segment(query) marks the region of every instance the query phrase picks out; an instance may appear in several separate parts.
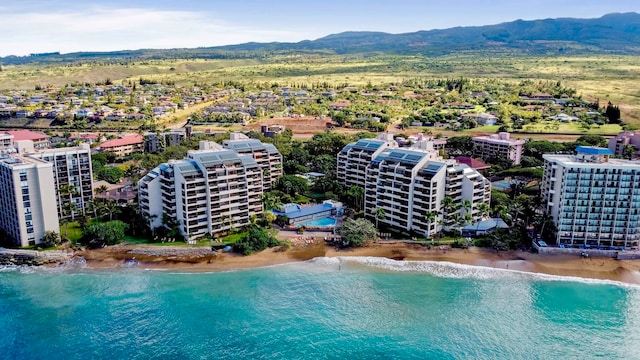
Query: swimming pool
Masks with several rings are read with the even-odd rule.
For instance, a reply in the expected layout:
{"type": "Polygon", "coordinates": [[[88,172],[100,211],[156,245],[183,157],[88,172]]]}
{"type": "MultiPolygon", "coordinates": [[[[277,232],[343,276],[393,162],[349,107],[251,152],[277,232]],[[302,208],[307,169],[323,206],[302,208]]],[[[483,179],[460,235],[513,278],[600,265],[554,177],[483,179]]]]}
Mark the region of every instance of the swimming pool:
{"type": "Polygon", "coordinates": [[[298,228],[303,226],[308,227],[335,227],[336,225],[336,220],[333,218],[319,218],[317,219],[316,219],[304,222],[297,225],[298,228]]]}
{"type": "Polygon", "coordinates": [[[511,181],[509,180],[499,180],[501,181],[496,181],[491,183],[492,188],[500,191],[504,192],[510,189],[511,187],[511,181]]]}

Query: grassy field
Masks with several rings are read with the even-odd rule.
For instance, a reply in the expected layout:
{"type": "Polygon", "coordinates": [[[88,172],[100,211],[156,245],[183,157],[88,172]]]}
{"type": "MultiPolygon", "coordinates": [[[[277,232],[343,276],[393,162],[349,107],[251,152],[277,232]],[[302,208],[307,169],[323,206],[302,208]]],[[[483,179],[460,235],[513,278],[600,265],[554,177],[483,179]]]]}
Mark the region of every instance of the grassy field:
{"type": "Polygon", "coordinates": [[[522,131],[526,132],[543,133],[556,133],[560,134],[565,133],[574,133],[597,134],[605,135],[604,134],[614,135],[622,131],[622,127],[617,124],[593,125],[587,129],[582,127],[580,123],[563,123],[555,121],[542,121],[534,124],[528,124],[523,127],[522,131]]]}
{"type": "Polygon", "coordinates": [[[36,85],[61,85],[74,82],[94,82],[109,79],[115,82],[136,80],[141,77],[172,81],[178,84],[213,83],[237,81],[249,84],[260,82],[276,82],[280,85],[326,83],[336,87],[344,84],[357,85],[397,82],[415,78],[491,78],[517,82],[527,79],[538,81],[562,81],[565,85],[575,88],[579,96],[591,101],[599,100],[603,107],[609,100],[621,108],[623,119],[630,124],[640,125],[640,57],[629,56],[523,57],[482,57],[472,53],[460,53],[441,57],[403,56],[381,56],[366,58],[354,55],[344,56],[283,56],[257,60],[159,60],[105,65],[94,63],[87,63],[79,65],[15,66],[4,66],[0,76],[0,89],[31,89],[36,85]]]}

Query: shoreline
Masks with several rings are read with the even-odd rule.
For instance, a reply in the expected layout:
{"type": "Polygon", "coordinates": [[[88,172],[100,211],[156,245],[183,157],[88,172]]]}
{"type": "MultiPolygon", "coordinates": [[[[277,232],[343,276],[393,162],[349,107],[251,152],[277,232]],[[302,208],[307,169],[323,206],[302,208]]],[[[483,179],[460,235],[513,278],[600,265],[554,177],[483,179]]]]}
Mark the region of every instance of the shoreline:
{"type": "Polygon", "coordinates": [[[586,258],[562,255],[542,255],[521,251],[508,251],[496,253],[491,250],[473,247],[468,249],[433,248],[429,249],[419,245],[398,242],[386,244],[375,243],[365,247],[350,249],[338,249],[322,244],[314,244],[307,246],[295,246],[285,250],[277,248],[268,249],[258,253],[246,256],[230,253],[218,253],[190,255],[147,255],[144,249],[158,249],[157,247],[136,245],[114,246],[101,249],[77,251],[74,256],[82,256],[86,261],[87,268],[94,269],[126,268],[128,263],[134,260],[137,267],[152,270],[163,270],[187,272],[214,272],[252,269],[305,261],[320,257],[374,257],[396,260],[449,262],[459,264],[559,276],[614,281],[630,284],[640,285],[640,260],[617,260],[609,258],[586,258]]]}

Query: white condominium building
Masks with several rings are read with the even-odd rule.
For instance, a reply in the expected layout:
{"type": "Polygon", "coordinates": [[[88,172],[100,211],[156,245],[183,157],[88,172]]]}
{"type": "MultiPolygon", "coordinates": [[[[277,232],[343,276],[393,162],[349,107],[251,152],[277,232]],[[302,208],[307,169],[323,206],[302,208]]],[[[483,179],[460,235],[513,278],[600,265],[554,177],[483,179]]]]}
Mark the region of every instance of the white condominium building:
{"type": "Polygon", "coordinates": [[[362,139],[347,145],[341,150],[337,156],[337,181],[343,185],[347,186],[356,185],[364,188],[365,184],[365,173],[367,167],[374,157],[378,155],[387,148],[391,147],[393,148],[397,147],[397,143],[393,139],[393,135],[385,133],[374,139],[362,139]]]}
{"type": "Polygon", "coordinates": [[[365,217],[375,220],[376,209],[380,208],[384,210],[384,217],[377,219],[379,223],[403,230],[417,233],[421,235],[430,235],[440,231],[442,227],[449,228],[457,227],[463,215],[469,212],[472,221],[478,221],[482,215],[478,208],[480,203],[490,203],[490,182],[475,170],[465,165],[443,160],[428,142],[419,142],[413,149],[403,149],[385,146],[379,140],[369,139],[347,145],[341,152],[338,158],[338,174],[343,174],[341,180],[346,187],[353,185],[363,186],[365,190],[365,217]],[[443,198],[452,197],[453,205],[445,213],[442,207],[443,198]],[[362,183],[358,170],[364,166],[365,178],[362,183]],[[466,210],[460,206],[464,200],[469,200],[470,207],[466,210]],[[427,215],[432,212],[437,215],[435,219],[429,221],[427,215]],[[371,160],[365,163],[367,156],[372,156],[371,160]]]}
{"type": "Polygon", "coordinates": [[[232,228],[237,228],[250,224],[250,215],[258,215],[262,213],[262,196],[263,192],[262,169],[251,155],[240,155],[233,150],[225,149],[215,143],[203,141],[200,145],[200,150],[192,151],[182,160],[172,160],[155,168],[139,181],[139,205],[142,213],[149,221],[152,228],[163,226],[163,215],[177,221],[181,234],[189,239],[208,234],[213,234],[227,231],[232,228]]]}
{"type": "Polygon", "coordinates": [[[73,216],[65,204],[71,203],[75,204],[74,216],[78,214],[85,214],[89,202],[93,197],[93,183],[91,159],[91,150],[89,144],[81,144],[76,147],[59,148],[31,151],[24,154],[26,156],[43,160],[53,164],[53,169],[55,182],[57,211],[60,218],[65,218],[73,216]],[[64,189],[69,185],[71,191],[64,193],[64,189]]]}
{"type": "Polygon", "coordinates": [[[44,161],[14,154],[8,155],[0,155],[0,227],[16,245],[23,246],[34,245],[40,243],[46,231],[54,231],[59,233],[59,223],[56,214],[56,194],[54,185],[53,164],[44,161]]]}
{"type": "Polygon", "coordinates": [[[485,161],[495,156],[503,157],[512,160],[514,165],[520,164],[522,155],[523,148],[525,141],[510,139],[510,134],[506,132],[499,132],[501,133],[485,136],[472,137],[472,141],[474,145],[474,156],[479,157],[485,161]]]}
{"type": "Polygon", "coordinates": [[[276,180],[283,175],[283,159],[281,154],[273,144],[263,143],[256,139],[252,139],[241,133],[232,133],[230,140],[223,141],[223,146],[236,152],[243,155],[247,154],[252,156],[263,170],[263,178],[264,190],[267,191],[274,188],[276,180]]]}
{"type": "Polygon", "coordinates": [[[547,212],[552,218],[558,230],[557,239],[559,244],[575,246],[610,248],[637,248],[640,237],[640,162],[609,158],[614,153],[610,149],[582,146],[577,146],[577,155],[544,155],[545,165],[542,186],[542,198],[546,205],[547,212]]]}

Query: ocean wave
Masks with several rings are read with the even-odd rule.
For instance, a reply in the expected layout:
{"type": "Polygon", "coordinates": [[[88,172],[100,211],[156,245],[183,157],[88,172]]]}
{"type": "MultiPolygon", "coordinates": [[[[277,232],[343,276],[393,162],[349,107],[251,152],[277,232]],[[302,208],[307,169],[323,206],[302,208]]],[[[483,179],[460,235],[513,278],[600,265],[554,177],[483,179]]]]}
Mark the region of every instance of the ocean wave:
{"type": "Polygon", "coordinates": [[[370,268],[396,272],[410,272],[427,273],[436,277],[460,279],[518,279],[534,281],[559,281],[578,282],[587,284],[612,285],[628,288],[640,289],[640,285],[632,284],[611,280],[564,276],[497,268],[483,266],[471,265],[442,261],[418,261],[396,260],[380,257],[318,257],[307,262],[316,265],[337,268],[349,265],[363,266],[370,268]]]}

